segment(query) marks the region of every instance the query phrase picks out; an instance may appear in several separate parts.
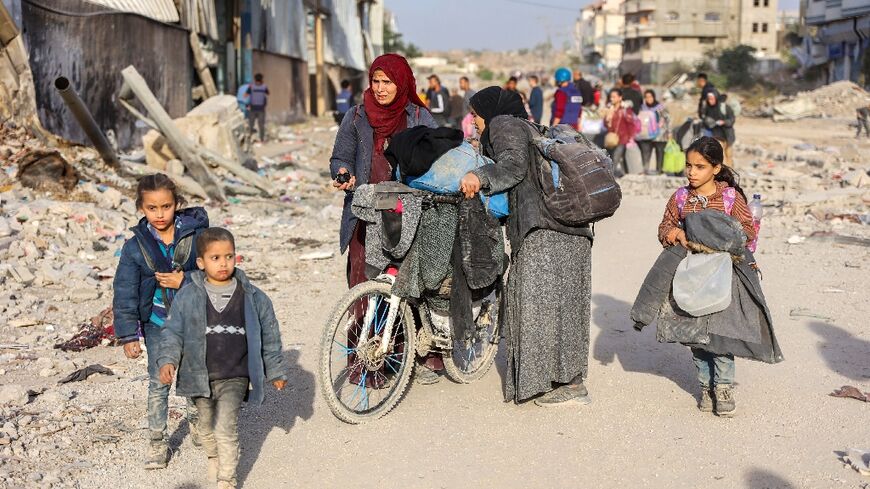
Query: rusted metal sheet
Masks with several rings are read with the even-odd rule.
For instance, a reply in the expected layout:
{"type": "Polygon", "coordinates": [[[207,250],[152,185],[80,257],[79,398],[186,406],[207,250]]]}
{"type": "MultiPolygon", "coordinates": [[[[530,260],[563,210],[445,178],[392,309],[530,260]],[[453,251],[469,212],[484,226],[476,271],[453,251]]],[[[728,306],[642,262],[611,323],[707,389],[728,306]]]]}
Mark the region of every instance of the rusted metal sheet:
{"type": "MultiPolygon", "coordinates": [[[[45,128],[66,139],[83,144],[89,143],[86,134],[73,120],[73,115],[53,86],[54,79],[65,75],[77,89],[83,102],[102,131],[113,130],[121,150],[141,145],[141,135],[147,131],[133,116],[120,109],[114,98],[122,83],[120,71],[132,63],[141,72],[157,98],[173,118],[184,116],[191,106],[192,64],[187,31],[180,26],[157,22],[141,16],[125,14],[81,17],[60,15],[25,2],[22,6],[24,34],[30,55],[30,63],[35,83],[38,114],[45,128]]],[[[40,0],[40,4],[62,10],[72,10],[69,0],[40,0]]],[[[105,7],[82,3],[75,6],[75,11],[85,13],[105,10],[105,7]]]]}
{"type": "Polygon", "coordinates": [[[139,14],[161,22],[172,23],[176,23],[180,20],[178,11],[173,0],[84,0],[85,2],[110,8],[119,11],[139,14]]]}

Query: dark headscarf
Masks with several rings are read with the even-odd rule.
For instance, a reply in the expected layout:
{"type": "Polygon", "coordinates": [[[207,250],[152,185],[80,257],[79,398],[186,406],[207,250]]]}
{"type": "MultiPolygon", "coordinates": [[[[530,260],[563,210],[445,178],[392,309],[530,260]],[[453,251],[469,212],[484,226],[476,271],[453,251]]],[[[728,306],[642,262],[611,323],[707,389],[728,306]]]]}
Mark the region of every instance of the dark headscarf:
{"type": "Polygon", "coordinates": [[[394,135],[390,140],[389,148],[384,153],[394,169],[397,165],[404,177],[417,177],[427,173],[435,161],[450,150],[461,145],[464,139],[461,131],[447,127],[434,129],[424,126],[417,126],[394,135]]]}
{"type": "Polygon", "coordinates": [[[484,119],[486,127],[481,136],[481,141],[485,144],[489,144],[489,133],[491,120],[501,115],[508,115],[517,117],[528,120],[528,115],[521,97],[517,92],[509,91],[496,86],[491,86],[477,92],[470,100],[470,104],[475,113],[484,119]]]}
{"type": "Polygon", "coordinates": [[[396,54],[385,54],[375,59],[369,70],[369,87],[364,94],[364,104],[367,118],[375,133],[375,152],[383,153],[383,144],[386,139],[405,128],[408,120],[404,110],[409,102],[421,107],[425,107],[418,95],[416,89],[416,81],[410,66],[405,58],[396,54]],[[397,87],[397,94],[393,102],[387,105],[382,105],[377,102],[371,87],[373,76],[377,70],[383,71],[386,75],[397,87]]]}

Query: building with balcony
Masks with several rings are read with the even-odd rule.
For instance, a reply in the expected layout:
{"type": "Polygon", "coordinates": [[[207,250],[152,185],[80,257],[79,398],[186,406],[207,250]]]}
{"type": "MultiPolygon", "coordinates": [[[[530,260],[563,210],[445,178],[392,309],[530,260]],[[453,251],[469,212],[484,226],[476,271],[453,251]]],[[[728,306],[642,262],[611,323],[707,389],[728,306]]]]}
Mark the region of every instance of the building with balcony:
{"type": "Polygon", "coordinates": [[[721,49],[741,44],[751,45],[757,49],[760,58],[775,57],[777,44],[776,23],[777,15],[776,0],[625,0],[622,4],[622,11],[625,18],[624,34],[624,53],[620,71],[634,73],[644,82],[662,82],[679,65],[691,67],[704,58],[710,50],[721,49]]]}
{"type": "Polygon", "coordinates": [[[862,73],[861,66],[867,66],[870,55],[870,0],[802,0],[801,7],[806,28],[802,52],[800,58],[804,68],[820,67],[824,69],[823,81],[827,83],[842,80],[863,81],[865,85],[870,83],[870,74],[862,73]]]}
{"type": "Polygon", "coordinates": [[[582,9],[580,17],[577,22],[575,31],[576,49],[580,54],[585,63],[595,65],[602,69],[612,70],[618,67],[623,58],[623,29],[625,18],[620,7],[622,0],[601,0],[593,3],[582,9]]]}

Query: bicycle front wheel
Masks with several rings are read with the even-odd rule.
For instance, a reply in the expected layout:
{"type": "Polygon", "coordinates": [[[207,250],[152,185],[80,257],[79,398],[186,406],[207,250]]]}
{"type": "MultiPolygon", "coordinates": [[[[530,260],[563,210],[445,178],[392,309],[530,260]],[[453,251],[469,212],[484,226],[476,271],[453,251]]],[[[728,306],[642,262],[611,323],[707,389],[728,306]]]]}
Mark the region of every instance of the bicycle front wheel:
{"type": "Polygon", "coordinates": [[[467,384],[481,379],[491,368],[498,350],[499,336],[499,302],[497,293],[491,299],[484,301],[481,312],[475,320],[474,328],[469,337],[462,339],[454,338],[452,350],[443,357],[445,372],[452,381],[462,384],[467,384]]]}
{"type": "Polygon", "coordinates": [[[406,391],[414,369],[416,324],[413,313],[405,300],[400,302],[392,330],[387,341],[387,352],[382,348],[386,322],[389,314],[390,285],[382,282],[370,281],[354,287],[338,303],[325,328],[321,343],[320,382],[323,395],[333,414],[342,421],[352,424],[359,424],[382,417],[394,408],[406,391]]]}

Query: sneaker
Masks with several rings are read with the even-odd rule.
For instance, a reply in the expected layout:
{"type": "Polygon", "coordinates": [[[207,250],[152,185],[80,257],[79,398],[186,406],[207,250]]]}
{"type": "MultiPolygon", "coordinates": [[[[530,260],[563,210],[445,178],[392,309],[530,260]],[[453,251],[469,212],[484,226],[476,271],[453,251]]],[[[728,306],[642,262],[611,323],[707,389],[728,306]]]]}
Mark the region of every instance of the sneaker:
{"type": "Polygon", "coordinates": [[[212,458],[207,458],[207,480],[212,483],[217,482],[219,467],[218,459],[216,457],[212,458]]]}
{"type": "Polygon", "coordinates": [[[416,369],[415,380],[417,384],[424,385],[431,385],[440,382],[441,378],[439,374],[427,367],[421,365],[416,369]]]}
{"type": "Polygon", "coordinates": [[[712,392],[709,386],[701,384],[701,389],[700,400],[698,404],[698,409],[702,412],[708,413],[709,412],[713,412],[714,408],[714,405],[712,396],[712,392]]]}
{"type": "Polygon", "coordinates": [[[167,443],[163,441],[156,442],[151,442],[145,463],[145,469],[149,470],[166,468],[169,458],[169,452],[167,443]]]}
{"type": "Polygon", "coordinates": [[[541,396],[535,400],[535,404],[541,407],[551,407],[577,404],[586,405],[591,404],[591,399],[588,394],[588,391],[584,384],[568,384],[555,389],[541,396]]]}
{"type": "Polygon", "coordinates": [[[715,405],[716,409],[715,411],[718,416],[725,417],[732,417],[736,412],[736,405],[733,393],[733,389],[731,385],[717,385],[715,388],[715,405]]]}

